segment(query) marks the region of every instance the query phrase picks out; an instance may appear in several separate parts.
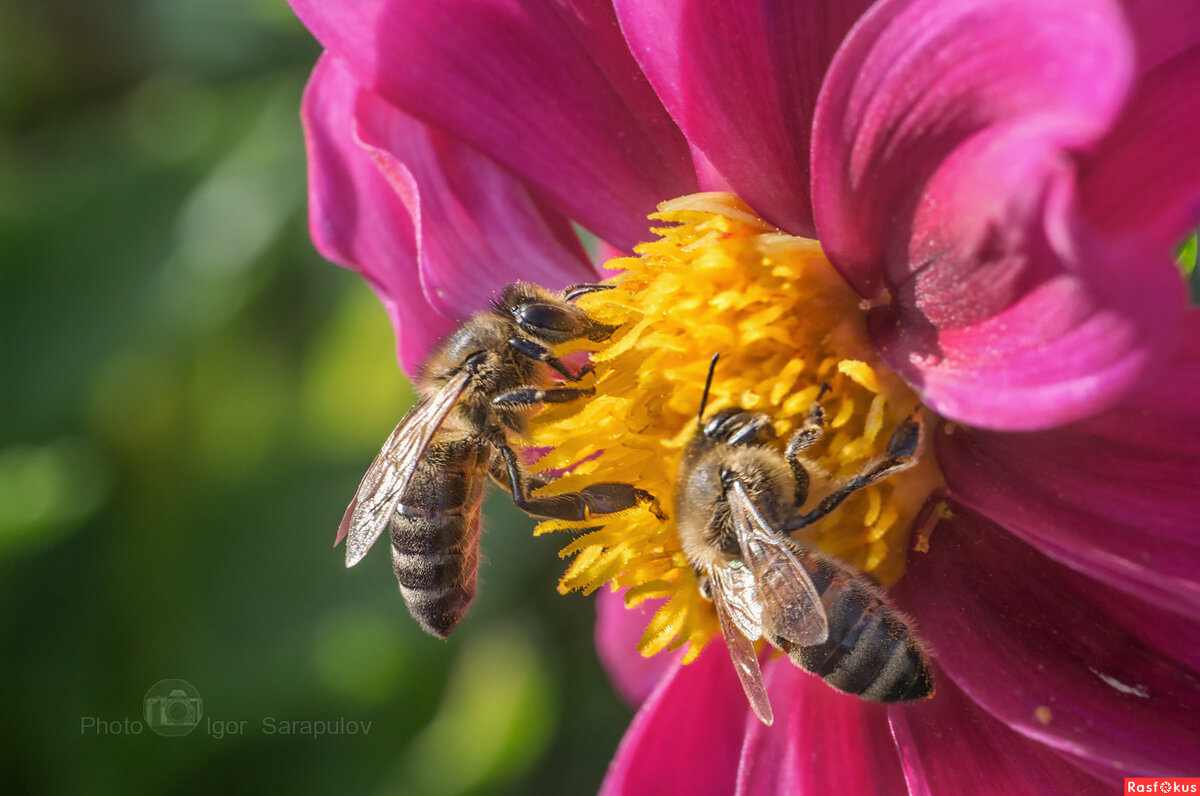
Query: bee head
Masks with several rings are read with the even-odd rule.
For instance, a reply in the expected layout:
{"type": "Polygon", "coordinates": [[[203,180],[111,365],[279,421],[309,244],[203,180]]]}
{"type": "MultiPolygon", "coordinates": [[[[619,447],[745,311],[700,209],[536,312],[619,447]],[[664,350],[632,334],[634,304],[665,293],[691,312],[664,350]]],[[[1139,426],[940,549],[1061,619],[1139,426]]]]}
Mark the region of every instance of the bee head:
{"type": "Polygon", "coordinates": [[[754,412],[738,407],[731,407],[718,411],[703,423],[703,434],[709,441],[733,445],[744,445],[763,444],[775,438],[774,427],[769,417],[762,413],[754,412]]]}
{"type": "Polygon", "coordinates": [[[711,359],[698,414],[698,422],[702,428],[704,437],[711,442],[733,445],[758,444],[765,443],[775,437],[774,429],[769,417],[761,413],[757,413],[738,407],[732,407],[721,410],[705,421],[704,416],[719,354],[718,352],[711,359]]]}

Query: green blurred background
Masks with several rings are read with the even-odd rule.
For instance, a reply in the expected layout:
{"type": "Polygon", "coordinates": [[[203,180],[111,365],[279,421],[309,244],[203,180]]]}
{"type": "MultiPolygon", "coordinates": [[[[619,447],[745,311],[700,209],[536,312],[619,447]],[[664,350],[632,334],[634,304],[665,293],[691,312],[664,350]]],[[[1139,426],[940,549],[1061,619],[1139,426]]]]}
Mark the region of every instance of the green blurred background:
{"type": "Polygon", "coordinates": [[[385,313],[359,278],[318,258],[306,230],[299,96],[319,49],[280,0],[130,0],[107,3],[0,0],[0,702],[0,792],[57,794],[238,792],[448,794],[595,792],[630,714],[609,687],[592,651],[592,599],[556,596],[561,539],[530,537],[531,523],[494,494],[488,503],[480,600],[449,643],[424,636],[405,612],[384,550],[349,572],[332,544],[336,523],[375,451],[412,397],[397,368],[385,313]],[[242,732],[217,737],[204,722],[183,739],[126,732],[124,722],[142,720],[143,694],[161,678],[185,678],[200,692],[206,720],[246,723],[242,732]],[[285,736],[262,732],[263,720],[372,722],[365,736],[285,736]]]}

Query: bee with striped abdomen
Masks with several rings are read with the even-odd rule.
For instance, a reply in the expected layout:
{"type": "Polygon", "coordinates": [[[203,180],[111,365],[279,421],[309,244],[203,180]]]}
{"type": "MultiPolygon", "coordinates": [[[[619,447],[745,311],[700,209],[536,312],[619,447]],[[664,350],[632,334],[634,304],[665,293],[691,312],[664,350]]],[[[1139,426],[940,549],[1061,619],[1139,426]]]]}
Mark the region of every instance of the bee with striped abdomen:
{"type": "Polygon", "coordinates": [[[880,588],[871,578],[829,556],[802,546],[789,535],[830,513],[849,495],[913,464],[920,439],[920,423],[913,416],[903,421],[890,438],[885,454],[806,513],[802,512],[810,480],[800,454],[821,438],[824,428],[823,387],[800,429],[792,437],[783,455],[770,445],[776,434],[768,415],[729,407],[704,420],[704,409],[717,359],[714,355],[698,418],[699,428],[685,450],[676,487],[676,519],[683,550],[698,573],[702,593],[714,602],[724,639],[753,710],[764,723],[772,723],[772,713],[754,645],[761,637],[786,653],[794,664],[819,676],[836,689],[876,702],[899,702],[927,697],[934,691],[928,657],[902,615],[888,605],[880,588]]]}
{"type": "Polygon", "coordinates": [[[346,566],[357,564],[386,528],[391,538],[394,570],[408,610],[427,632],[444,639],[461,619],[475,596],[481,507],[484,485],[488,474],[509,492],[518,507],[535,516],[577,520],[628,509],[645,501],[657,512],[657,501],[645,491],[623,483],[596,483],[574,493],[540,497],[531,494],[547,482],[525,475],[519,455],[509,442],[508,434],[523,434],[532,408],[541,403],[564,403],[592,393],[588,388],[548,385],[551,370],[569,382],[578,382],[588,369],[573,372],[552,353],[551,345],[582,338],[604,340],[616,330],[592,320],[572,301],[585,293],[609,288],[605,285],[576,285],[559,295],[527,283],[513,283],[490,309],[475,314],[436,346],[415,382],[423,399],[396,427],[365,475],[339,526],[338,539],[346,538],[346,566]]]}

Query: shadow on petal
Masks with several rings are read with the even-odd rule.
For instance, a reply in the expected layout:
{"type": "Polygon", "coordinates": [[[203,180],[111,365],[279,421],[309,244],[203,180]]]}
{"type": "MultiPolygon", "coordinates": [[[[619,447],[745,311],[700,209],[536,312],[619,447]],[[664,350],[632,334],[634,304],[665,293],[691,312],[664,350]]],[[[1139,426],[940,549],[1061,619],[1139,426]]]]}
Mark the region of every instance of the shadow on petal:
{"type": "Polygon", "coordinates": [[[688,665],[675,664],[644,703],[625,734],[600,791],[601,796],[658,796],[664,793],[685,793],[691,796],[727,796],[734,791],[739,757],[749,709],[726,649],[720,642],[707,645],[696,661],[688,665]]]}
{"type": "Polygon", "coordinates": [[[1091,777],[1048,747],[1017,734],[976,705],[943,673],[939,672],[937,693],[931,700],[888,707],[888,713],[911,796],[955,796],[968,793],[980,796],[1022,794],[1053,796],[1114,793],[1113,788],[1091,777]]]}
{"type": "Polygon", "coordinates": [[[1163,607],[1200,619],[1200,539],[1195,532],[1200,511],[1200,368],[1200,313],[1190,312],[1172,362],[1117,407],[1092,419],[1038,433],[1000,434],[959,426],[934,435],[934,444],[943,473],[955,496],[1061,562],[1163,607]]]}
{"type": "Polygon", "coordinates": [[[803,671],[780,656],[763,667],[775,714],[774,725],[767,727],[750,715],[738,773],[738,795],[759,796],[811,793],[884,794],[903,793],[904,779],[883,706],[835,691],[816,676],[803,671]]]}
{"type": "MultiPolygon", "coordinates": [[[[954,505],[952,517],[940,521],[931,534],[928,552],[910,552],[906,580],[908,593],[942,669],[984,710],[1021,734],[1089,763],[1089,770],[1107,773],[1107,777],[1191,775],[1200,753],[1200,681],[1194,671],[1145,642],[1075,585],[1087,578],[1055,562],[968,508],[954,505]]],[[[1141,622],[1173,624],[1182,619],[1142,603],[1141,622]]]]}

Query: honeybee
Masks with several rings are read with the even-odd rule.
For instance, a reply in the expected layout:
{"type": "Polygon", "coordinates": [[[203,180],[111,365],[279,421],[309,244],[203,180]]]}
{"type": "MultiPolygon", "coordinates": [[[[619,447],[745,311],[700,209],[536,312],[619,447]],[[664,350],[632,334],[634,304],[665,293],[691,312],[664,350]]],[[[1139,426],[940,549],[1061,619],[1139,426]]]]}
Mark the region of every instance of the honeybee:
{"type": "Polygon", "coordinates": [[[769,443],[776,436],[769,416],[739,408],[723,409],[704,421],[704,410],[717,357],[713,358],[698,417],[698,430],[684,451],[677,488],[676,517],[683,549],[698,574],[702,594],[713,602],[727,646],[753,711],[767,725],[774,719],[753,643],[762,637],[787,654],[794,664],[819,676],[836,689],[876,702],[897,702],[929,697],[934,690],[928,657],[902,615],[888,605],[876,581],[829,556],[803,547],[789,535],[830,513],[853,492],[913,465],[922,429],[914,412],[892,434],[885,453],[806,513],[802,512],[810,482],[801,454],[823,436],[824,414],[820,401],[829,386],[823,387],[782,456],[769,443]]]}
{"type": "Polygon", "coordinates": [[[648,501],[657,513],[657,502],[648,492],[623,483],[595,483],[578,492],[544,497],[530,496],[547,481],[524,475],[519,454],[509,445],[507,433],[523,434],[533,406],[543,403],[564,403],[594,392],[577,386],[546,387],[552,370],[568,382],[577,382],[590,370],[587,366],[574,373],[547,346],[577,339],[606,340],[616,329],[594,321],[572,302],[581,295],[611,286],[590,284],[570,286],[560,295],[520,281],[508,286],[493,306],[474,315],[437,345],[415,380],[423,399],[395,428],[366,473],[339,526],[337,541],[346,540],[346,566],[357,564],[387,527],[391,537],[393,566],[403,598],[412,616],[432,635],[445,639],[464,615],[475,595],[482,492],[488,474],[509,492],[517,506],[533,515],[574,520],[620,511],[648,501]]]}

